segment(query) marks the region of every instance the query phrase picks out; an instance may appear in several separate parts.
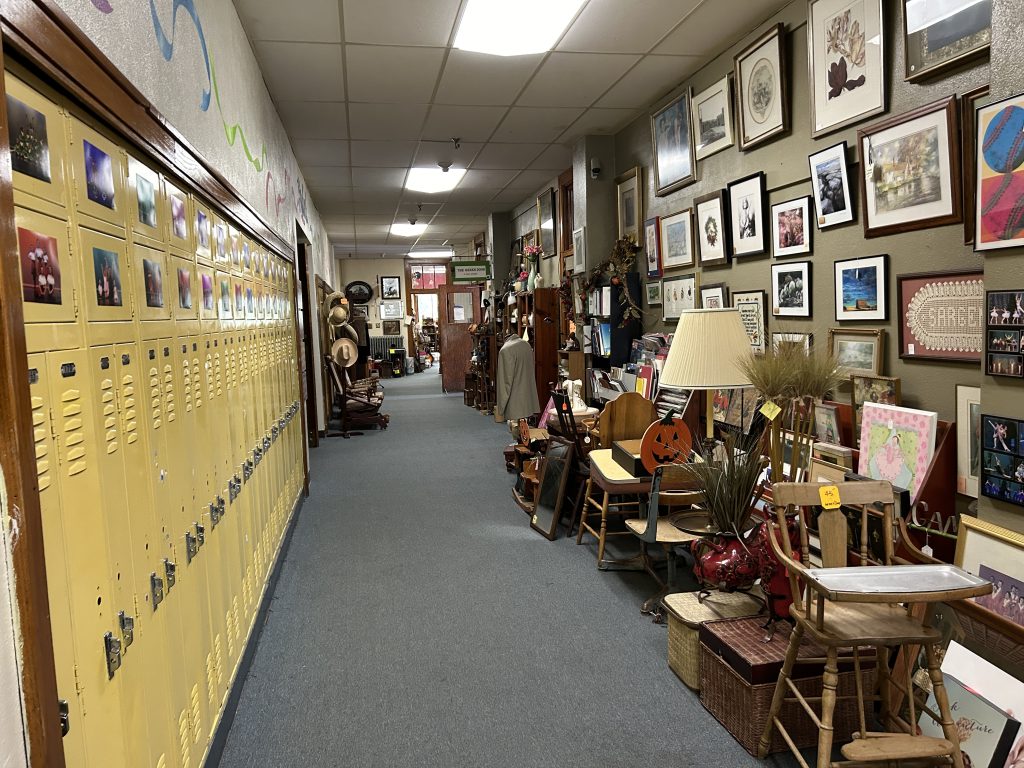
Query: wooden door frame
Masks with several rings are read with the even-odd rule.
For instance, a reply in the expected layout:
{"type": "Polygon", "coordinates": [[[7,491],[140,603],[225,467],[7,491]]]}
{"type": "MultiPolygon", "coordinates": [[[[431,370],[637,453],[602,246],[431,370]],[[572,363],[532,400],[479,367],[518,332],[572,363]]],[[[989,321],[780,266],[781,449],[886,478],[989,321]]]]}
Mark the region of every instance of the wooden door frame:
{"type": "MultiPolygon", "coordinates": [[[[306,245],[301,241],[297,241],[295,259],[292,265],[293,279],[291,283],[291,294],[290,298],[293,309],[292,315],[293,325],[293,337],[297,363],[296,376],[301,369],[301,363],[304,358],[305,352],[298,315],[298,302],[299,280],[297,268],[299,257],[298,249],[306,245]]],[[[300,404],[299,410],[302,433],[305,438],[301,441],[303,466],[303,493],[305,497],[309,496],[310,475],[309,468],[309,441],[307,437],[309,433],[309,426],[307,420],[307,409],[300,404]]],[[[303,390],[300,385],[300,395],[303,390]]]]}
{"type": "MultiPolygon", "coordinates": [[[[433,266],[440,266],[445,267],[446,279],[445,285],[449,285],[450,271],[446,262],[422,262],[418,261],[407,261],[406,271],[408,288],[407,307],[407,313],[411,316],[415,316],[421,324],[423,319],[416,313],[416,309],[414,296],[418,294],[435,294],[438,299],[438,314],[440,314],[440,289],[436,287],[432,289],[413,289],[413,278],[412,273],[414,267],[433,266]]],[[[415,356],[416,350],[416,342],[412,325],[407,329],[408,356],[415,356]]],[[[440,323],[439,316],[434,322],[440,323]]]]}
{"type": "MultiPolygon", "coordinates": [[[[299,327],[301,331],[299,340],[301,353],[305,362],[306,396],[303,405],[306,439],[310,447],[315,448],[319,446],[319,437],[317,411],[316,374],[314,367],[317,363],[313,358],[313,332],[319,332],[319,328],[314,329],[312,325],[310,288],[315,298],[315,289],[308,251],[310,246],[301,240],[297,242],[296,256],[297,291],[301,293],[303,299],[301,308],[302,322],[299,327]]],[[[296,303],[297,315],[299,307],[296,303]]]]}

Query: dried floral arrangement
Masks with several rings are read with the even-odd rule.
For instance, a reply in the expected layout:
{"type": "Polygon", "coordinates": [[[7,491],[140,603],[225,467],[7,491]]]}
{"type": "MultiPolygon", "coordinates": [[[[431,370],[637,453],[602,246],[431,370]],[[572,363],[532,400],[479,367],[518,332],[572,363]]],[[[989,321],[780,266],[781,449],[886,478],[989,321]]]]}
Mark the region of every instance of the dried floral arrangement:
{"type": "Polygon", "coordinates": [[[637,253],[642,249],[631,236],[616,240],[610,258],[591,270],[589,276],[581,281],[580,294],[586,307],[589,295],[603,276],[608,275],[613,286],[622,286],[619,302],[625,307],[619,327],[624,327],[629,323],[642,317],[642,311],[635,298],[631,295],[626,277],[635,268],[637,253]]]}

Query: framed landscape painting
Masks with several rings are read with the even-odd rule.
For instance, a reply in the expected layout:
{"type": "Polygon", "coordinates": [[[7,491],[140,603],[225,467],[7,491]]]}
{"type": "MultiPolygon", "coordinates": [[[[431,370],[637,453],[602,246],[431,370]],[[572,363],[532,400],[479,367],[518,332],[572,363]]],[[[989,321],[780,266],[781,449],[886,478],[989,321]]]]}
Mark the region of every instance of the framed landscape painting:
{"type": "Polygon", "coordinates": [[[900,310],[899,333],[899,354],[900,358],[980,363],[985,349],[985,303],[984,274],[979,271],[956,271],[898,275],[897,281],[897,299],[900,310]]]}
{"type": "Polygon", "coordinates": [[[788,78],[785,63],[787,59],[785,26],[780,22],[734,57],[734,68],[737,87],[737,101],[740,131],[739,147],[745,151],[789,130],[789,109],[787,88],[788,78]]]}
{"type": "Polygon", "coordinates": [[[663,196],[694,182],[696,178],[692,128],[690,118],[689,93],[684,93],[651,116],[652,137],[654,152],[655,187],[657,196],[663,196]]]}
{"type": "Polygon", "coordinates": [[[835,317],[837,321],[865,320],[874,321],[887,320],[887,255],[880,255],[869,257],[836,261],[834,266],[835,276],[835,317]]]}
{"type": "Polygon", "coordinates": [[[731,254],[729,241],[730,223],[727,217],[727,207],[725,191],[721,189],[694,199],[694,212],[696,223],[697,256],[701,265],[708,266],[727,265],[731,254]]]}
{"type": "Polygon", "coordinates": [[[850,375],[858,375],[875,376],[880,374],[882,366],[884,339],[885,333],[884,329],[834,328],[829,330],[829,354],[835,358],[837,365],[850,375]]]}
{"type": "Polygon", "coordinates": [[[659,249],[661,256],[661,266],[664,271],[680,267],[694,266],[694,258],[692,244],[692,219],[690,209],[685,209],[669,216],[660,218],[660,226],[659,249]]]}
{"type": "Polygon", "coordinates": [[[977,149],[975,176],[975,251],[984,251],[1024,245],[1024,153],[1019,145],[1020,136],[1024,130],[1024,93],[981,108],[977,110],[976,125],[977,149]]]}
{"type": "Polygon", "coordinates": [[[732,105],[730,79],[728,74],[714,84],[698,93],[691,92],[691,105],[696,159],[702,160],[734,144],[732,120],[732,105]]]}

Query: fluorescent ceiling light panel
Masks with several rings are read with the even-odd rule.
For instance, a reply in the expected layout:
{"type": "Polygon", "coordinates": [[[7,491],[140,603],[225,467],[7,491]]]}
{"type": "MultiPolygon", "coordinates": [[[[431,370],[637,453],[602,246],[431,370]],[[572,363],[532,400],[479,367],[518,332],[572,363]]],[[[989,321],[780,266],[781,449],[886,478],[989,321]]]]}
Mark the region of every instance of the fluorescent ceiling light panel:
{"type": "Polygon", "coordinates": [[[447,172],[438,167],[415,167],[410,168],[405,186],[407,190],[428,193],[435,193],[449,191],[455,188],[464,176],[466,170],[450,168],[447,172]]]}
{"type": "Polygon", "coordinates": [[[454,253],[450,250],[422,250],[420,251],[412,251],[407,254],[407,256],[414,259],[431,258],[451,258],[454,253]]]}
{"type": "Polygon", "coordinates": [[[519,0],[513,3],[506,0],[469,0],[454,41],[454,48],[493,55],[511,56],[542,53],[550,50],[561,36],[585,0],[519,0]]]}
{"type": "Polygon", "coordinates": [[[402,237],[414,237],[422,234],[427,228],[427,224],[416,224],[405,222],[393,223],[390,228],[391,234],[402,237]]]}

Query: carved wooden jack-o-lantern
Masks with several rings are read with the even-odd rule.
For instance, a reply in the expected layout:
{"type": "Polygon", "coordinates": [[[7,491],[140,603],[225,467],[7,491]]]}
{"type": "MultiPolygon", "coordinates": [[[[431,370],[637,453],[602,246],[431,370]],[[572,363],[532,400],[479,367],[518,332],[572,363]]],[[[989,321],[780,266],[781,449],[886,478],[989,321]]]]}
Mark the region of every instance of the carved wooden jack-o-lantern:
{"type": "Polygon", "coordinates": [[[651,473],[660,465],[679,463],[685,462],[692,448],[692,436],[689,428],[682,418],[674,416],[675,410],[670,410],[664,418],[651,424],[645,432],[641,442],[640,453],[641,462],[647,471],[651,473]]]}

